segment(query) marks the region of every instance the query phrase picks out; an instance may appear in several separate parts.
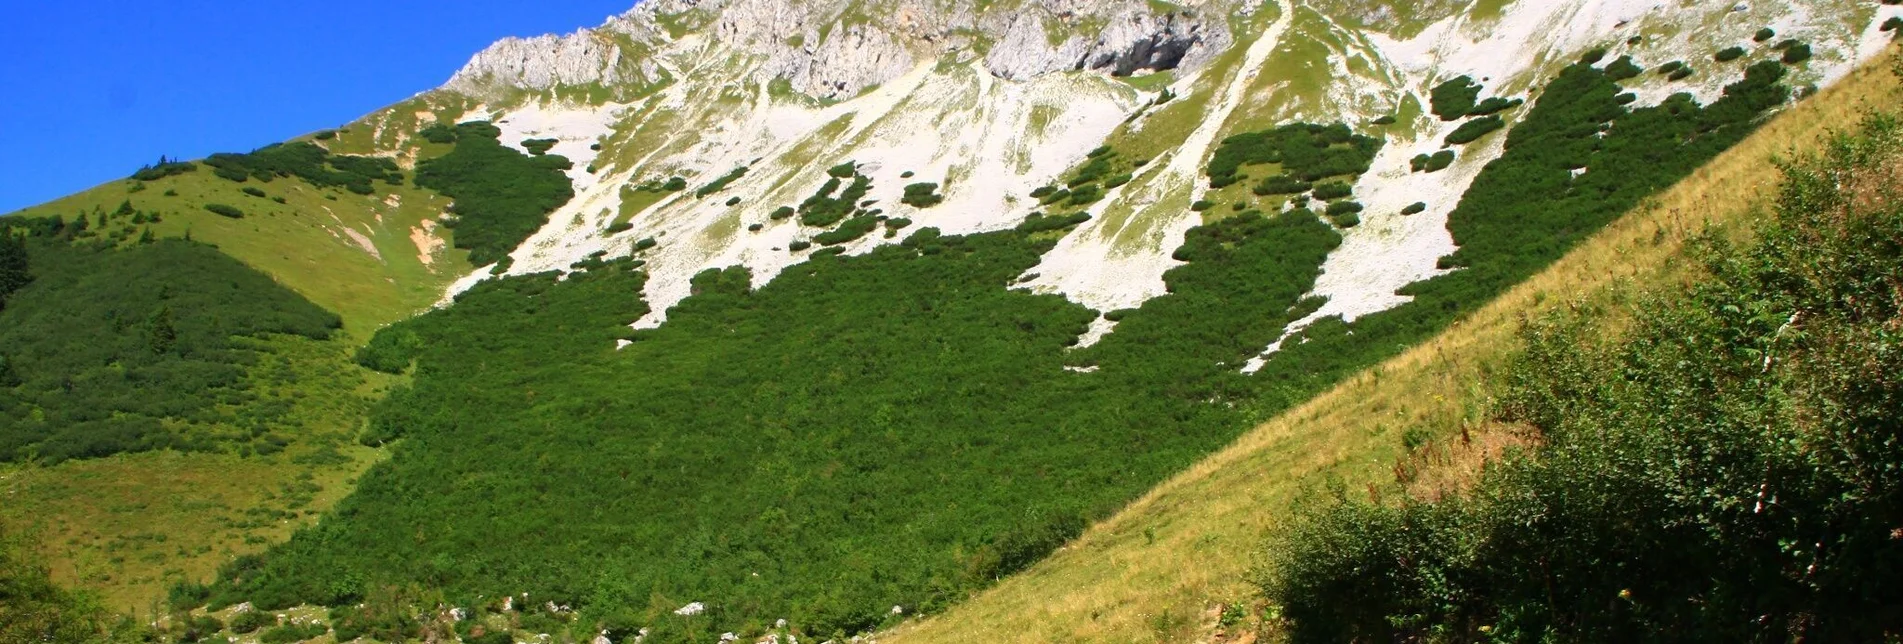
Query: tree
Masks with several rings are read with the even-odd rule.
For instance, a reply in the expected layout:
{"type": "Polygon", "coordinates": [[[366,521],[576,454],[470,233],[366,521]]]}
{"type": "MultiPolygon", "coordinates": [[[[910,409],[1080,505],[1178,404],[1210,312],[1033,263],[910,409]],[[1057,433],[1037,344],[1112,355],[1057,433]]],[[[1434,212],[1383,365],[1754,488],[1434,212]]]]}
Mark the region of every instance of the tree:
{"type": "Polygon", "coordinates": [[[32,281],[28,254],[22,239],[7,235],[0,235],[0,308],[4,308],[5,298],[32,281]]]}
{"type": "Polygon", "coordinates": [[[162,305],[148,319],[146,323],[146,333],[148,345],[156,355],[170,353],[176,345],[178,335],[169,306],[162,305]]]}

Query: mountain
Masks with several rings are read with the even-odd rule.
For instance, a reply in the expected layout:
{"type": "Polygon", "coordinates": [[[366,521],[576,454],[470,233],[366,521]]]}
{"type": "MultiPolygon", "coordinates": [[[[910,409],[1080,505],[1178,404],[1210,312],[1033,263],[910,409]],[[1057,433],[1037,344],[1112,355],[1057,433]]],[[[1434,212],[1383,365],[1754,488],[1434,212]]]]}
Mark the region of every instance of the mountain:
{"type": "MultiPolygon", "coordinates": [[[[1898,7],[1855,2],[1681,6],[1639,2],[1185,3],[1087,0],[836,2],[650,0],[592,30],[495,43],[439,87],[343,126],[244,154],[156,163],[130,178],[8,217],[36,252],[146,253],[154,236],[205,241],[308,302],[335,313],[342,329],[262,348],[234,390],[316,374],[307,397],[232,397],[233,416],[159,414],[150,440],[116,445],[57,465],[28,398],[3,400],[26,506],[56,513],[101,463],[145,473],[176,453],[194,473],[253,464],[285,490],[207,515],[228,525],[199,552],[130,544],[185,563],[99,586],[171,586],[170,605],[232,619],[249,610],[317,614],[339,640],[562,632],[647,641],[712,641],[738,636],[848,637],[1013,593],[1091,525],[1118,510],[1268,420],[1472,316],[1588,239],[1884,51],[1898,7]],[[266,534],[248,516],[286,517],[266,534]]],[[[8,315],[39,320],[58,298],[111,297],[40,279],[9,300],[8,315]]],[[[0,336],[0,361],[54,384],[73,375],[0,336]]],[[[123,503],[66,524],[154,522],[152,511],[123,503]]],[[[1174,596],[1156,639],[1182,639],[1195,612],[1174,596]]],[[[104,325],[114,343],[149,347],[151,326],[104,325]]],[[[224,630],[179,614],[170,628],[224,630]]],[[[144,545],[172,527],[114,540],[144,545]]]]}

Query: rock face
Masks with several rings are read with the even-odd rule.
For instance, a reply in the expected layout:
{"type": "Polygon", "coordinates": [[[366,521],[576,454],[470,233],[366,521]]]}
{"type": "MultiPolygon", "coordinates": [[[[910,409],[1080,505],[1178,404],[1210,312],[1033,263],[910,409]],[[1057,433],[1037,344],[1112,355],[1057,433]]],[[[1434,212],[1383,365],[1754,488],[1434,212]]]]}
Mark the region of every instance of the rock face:
{"type": "Polygon", "coordinates": [[[819,99],[844,99],[897,78],[923,61],[971,55],[983,50],[986,69],[999,78],[1022,82],[1056,72],[1091,69],[1125,76],[1139,71],[1200,67],[1234,42],[1224,21],[1230,0],[1208,0],[1192,8],[1167,8],[1141,0],[1025,0],[1015,3],[981,3],[976,0],[904,0],[873,4],[843,0],[650,0],[596,28],[565,36],[505,39],[478,54],[444,86],[461,94],[480,96],[505,89],[543,90],[566,86],[625,86],[652,83],[666,76],[644,54],[674,46],[712,44],[740,55],[767,77],[787,81],[794,90],[819,99]]]}

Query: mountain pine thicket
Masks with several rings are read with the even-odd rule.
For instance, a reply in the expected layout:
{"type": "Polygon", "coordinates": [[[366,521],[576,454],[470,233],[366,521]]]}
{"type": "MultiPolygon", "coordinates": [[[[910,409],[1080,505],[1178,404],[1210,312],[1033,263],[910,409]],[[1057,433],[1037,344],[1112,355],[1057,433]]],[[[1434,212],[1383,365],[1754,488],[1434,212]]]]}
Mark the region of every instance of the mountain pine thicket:
{"type": "Polygon", "coordinates": [[[1696,282],[1649,289],[1624,302],[1557,311],[1525,323],[1526,346],[1500,386],[1497,420],[1525,429],[1534,446],[1493,464],[1465,496],[1390,505],[1338,499],[1314,508],[1272,551],[1263,589],[1284,611],[1292,641],[1885,641],[1903,630],[1903,595],[1894,582],[1903,571],[1903,448],[1903,193],[1898,192],[1903,120],[1880,113],[1857,132],[1840,135],[1818,153],[1790,163],[1770,218],[1749,242],[1733,243],[1724,231],[1708,233],[1690,253],[1700,266],[1696,282]]]}

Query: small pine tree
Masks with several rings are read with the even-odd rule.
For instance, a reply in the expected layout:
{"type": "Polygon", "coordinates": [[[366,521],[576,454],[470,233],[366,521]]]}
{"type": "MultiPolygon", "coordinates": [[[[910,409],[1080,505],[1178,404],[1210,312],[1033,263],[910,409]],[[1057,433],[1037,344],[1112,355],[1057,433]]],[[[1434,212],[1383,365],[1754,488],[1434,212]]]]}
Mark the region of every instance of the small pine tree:
{"type": "Polygon", "coordinates": [[[7,356],[0,354],[0,388],[12,388],[23,384],[23,380],[19,376],[13,367],[10,360],[7,356]]]}
{"type": "Polygon", "coordinates": [[[116,218],[134,214],[135,210],[129,200],[129,199],[123,201],[114,212],[113,215],[116,218]]]}
{"type": "Polygon", "coordinates": [[[0,307],[4,307],[5,298],[32,281],[28,254],[23,240],[0,229],[0,307]]]}
{"type": "Polygon", "coordinates": [[[138,244],[148,244],[153,243],[157,240],[150,228],[144,228],[141,235],[138,240],[138,244]]]}
{"type": "Polygon", "coordinates": [[[169,306],[161,305],[148,319],[146,323],[146,337],[149,348],[156,354],[166,354],[172,352],[177,342],[177,332],[169,306]]]}

